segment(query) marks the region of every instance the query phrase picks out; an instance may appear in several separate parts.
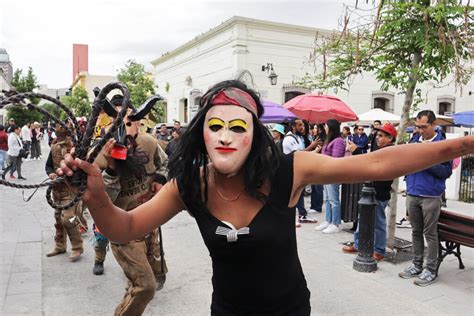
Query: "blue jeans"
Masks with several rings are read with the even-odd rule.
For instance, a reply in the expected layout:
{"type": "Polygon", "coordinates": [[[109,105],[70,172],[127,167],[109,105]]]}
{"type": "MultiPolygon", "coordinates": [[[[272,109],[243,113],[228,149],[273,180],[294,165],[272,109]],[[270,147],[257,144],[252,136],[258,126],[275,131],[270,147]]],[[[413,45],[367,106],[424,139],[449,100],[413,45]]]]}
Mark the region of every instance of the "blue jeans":
{"type": "Polygon", "coordinates": [[[326,222],[331,223],[338,226],[341,222],[341,205],[339,196],[340,184],[329,184],[324,186],[324,191],[326,202],[326,222]]]}
{"type": "MultiPolygon", "coordinates": [[[[385,255],[385,250],[387,242],[386,223],[386,218],[385,209],[388,204],[389,200],[381,201],[377,200],[377,204],[375,212],[375,219],[374,242],[374,251],[380,254],[385,255]]],[[[357,250],[358,247],[359,231],[360,220],[355,233],[354,234],[354,246],[357,250]]]]}
{"type": "Polygon", "coordinates": [[[7,152],[3,150],[0,150],[0,170],[3,170],[4,169],[4,165],[7,157],[7,152]]]}
{"type": "Polygon", "coordinates": [[[303,191],[302,191],[299,199],[296,205],[296,207],[300,216],[306,216],[307,214],[307,212],[305,208],[304,201],[304,188],[303,191]]]}
{"type": "Polygon", "coordinates": [[[311,209],[313,209],[319,212],[323,211],[322,210],[323,198],[323,185],[311,185],[311,209]]]}

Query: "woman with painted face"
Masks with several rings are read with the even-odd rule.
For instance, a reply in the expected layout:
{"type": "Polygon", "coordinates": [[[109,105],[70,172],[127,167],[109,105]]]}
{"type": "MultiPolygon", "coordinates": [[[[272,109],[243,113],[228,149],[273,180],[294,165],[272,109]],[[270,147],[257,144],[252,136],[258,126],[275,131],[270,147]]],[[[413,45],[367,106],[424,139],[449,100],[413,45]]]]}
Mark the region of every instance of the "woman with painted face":
{"type": "MultiPolygon", "coordinates": [[[[267,130],[258,119],[264,112],[257,94],[238,81],[224,81],[212,87],[201,99],[201,108],[182,137],[173,159],[170,163],[169,181],[151,200],[128,212],[114,206],[105,192],[100,171],[95,166],[68,156],[57,171],[59,175],[73,175],[73,170],[82,169],[88,174],[88,187],[84,199],[98,225],[104,227],[103,232],[110,239],[120,243],[134,239],[165,223],[182,210],[187,209],[195,218],[213,262],[213,289],[211,314],[280,315],[310,315],[309,292],[298,256],[294,223],[295,205],[305,185],[391,179],[474,151],[474,136],[435,143],[397,146],[365,155],[338,158],[301,151],[288,155],[279,155],[267,130]],[[405,157],[425,157],[421,159],[399,159],[405,157]]],[[[114,142],[110,141],[106,147],[114,146],[114,142]]]]}

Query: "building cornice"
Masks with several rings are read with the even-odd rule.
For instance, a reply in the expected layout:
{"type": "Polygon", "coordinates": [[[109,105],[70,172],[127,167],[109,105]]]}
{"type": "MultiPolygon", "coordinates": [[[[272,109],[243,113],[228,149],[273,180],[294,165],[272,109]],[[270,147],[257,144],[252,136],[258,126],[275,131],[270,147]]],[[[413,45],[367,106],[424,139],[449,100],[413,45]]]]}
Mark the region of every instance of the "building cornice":
{"type": "Polygon", "coordinates": [[[247,18],[238,16],[234,16],[219,25],[196,37],[192,40],[171,51],[164,54],[160,57],[151,61],[152,66],[156,66],[187,50],[191,49],[195,46],[204,42],[208,39],[213,37],[221,32],[240,24],[266,30],[275,31],[284,31],[289,33],[304,34],[317,35],[315,34],[331,35],[334,31],[303,26],[281,23],[262,20],[247,18]]]}

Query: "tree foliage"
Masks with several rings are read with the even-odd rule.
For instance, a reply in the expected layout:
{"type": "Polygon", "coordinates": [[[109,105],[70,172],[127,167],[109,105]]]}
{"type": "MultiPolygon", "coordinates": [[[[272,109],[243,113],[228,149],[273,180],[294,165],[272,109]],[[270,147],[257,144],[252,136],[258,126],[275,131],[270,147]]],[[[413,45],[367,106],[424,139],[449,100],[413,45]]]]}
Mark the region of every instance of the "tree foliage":
{"type": "MultiPolygon", "coordinates": [[[[341,88],[347,90],[355,76],[364,71],[372,72],[381,84],[381,90],[387,90],[391,87],[403,92],[409,89],[411,76],[418,82],[430,82],[434,87],[447,80],[451,73],[450,81],[460,88],[472,77],[472,70],[466,65],[472,53],[474,29],[472,11],[474,7],[458,5],[458,1],[450,1],[439,1],[431,6],[429,1],[381,1],[372,11],[373,15],[365,16],[355,8],[348,8],[341,32],[332,34],[332,36],[317,40],[311,60],[316,67],[321,66],[317,75],[306,75],[299,84],[314,89],[341,88]],[[421,54],[419,65],[413,66],[414,54],[421,54]]],[[[417,90],[418,96],[421,90],[417,90]]]]}
{"type": "Polygon", "coordinates": [[[73,90],[71,95],[62,97],[61,100],[66,106],[70,108],[76,117],[84,116],[89,117],[91,110],[91,104],[88,97],[87,91],[81,86],[76,86],[73,90]]]}
{"type": "MultiPolygon", "coordinates": [[[[63,111],[54,104],[52,103],[46,103],[40,106],[47,111],[55,117],[63,120],[64,119],[66,118],[66,115],[64,111],[63,111]]],[[[44,120],[46,121],[50,118],[46,118],[44,120]]]]}
{"type": "Polygon", "coordinates": [[[40,113],[36,111],[30,110],[22,106],[17,106],[13,105],[8,107],[7,111],[8,115],[8,118],[12,118],[15,120],[15,124],[21,127],[22,126],[29,122],[42,122],[43,120],[43,115],[40,113]]]}
{"type": "MultiPolygon", "coordinates": [[[[26,75],[24,75],[22,69],[16,69],[12,77],[11,84],[17,92],[22,93],[27,92],[31,92],[38,87],[37,78],[30,66],[26,75]]],[[[43,115],[36,111],[30,110],[22,106],[16,105],[12,105],[7,108],[7,114],[8,118],[14,118],[17,125],[22,126],[28,122],[42,121],[43,115]]],[[[36,104],[40,101],[33,98],[32,102],[36,104]]]]}
{"type": "MultiPolygon", "coordinates": [[[[133,60],[128,60],[125,67],[120,69],[118,75],[118,80],[122,82],[128,86],[130,92],[132,105],[137,108],[149,97],[155,94],[155,84],[151,73],[145,71],[144,65],[140,64],[133,60]]],[[[162,104],[156,104],[152,111],[153,115],[158,118],[162,118],[164,112],[162,104]]]]}
{"type": "Polygon", "coordinates": [[[38,87],[37,79],[36,74],[35,76],[31,67],[30,66],[26,75],[23,75],[23,70],[21,69],[16,69],[12,77],[11,84],[11,85],[15,87],[16,91],[20,93],[27,92],[31,92],[36,88],[38,87]]]}

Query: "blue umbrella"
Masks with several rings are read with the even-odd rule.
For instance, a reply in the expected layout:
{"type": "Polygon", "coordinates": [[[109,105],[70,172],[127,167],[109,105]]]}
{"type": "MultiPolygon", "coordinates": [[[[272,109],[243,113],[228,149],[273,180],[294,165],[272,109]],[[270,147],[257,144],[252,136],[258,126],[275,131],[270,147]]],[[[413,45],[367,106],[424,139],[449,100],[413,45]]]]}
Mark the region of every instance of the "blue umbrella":
{"type": "Polygon", "coordinates": [[[264,113],[260,119],[261,123],[279,123],[290,120],[297,116],[285,108],[278,104],[273,102],[264,100],[262,103],[264,107],[264,113]]]}
{"type": "Polygon", "coordinates": [[[456,125],[460,125],[464,127],[470,127],[470,128],[474,127],[474,110],[472,110],[470,111],[460,112],[453,114],[454,121],[456,125]]]}

